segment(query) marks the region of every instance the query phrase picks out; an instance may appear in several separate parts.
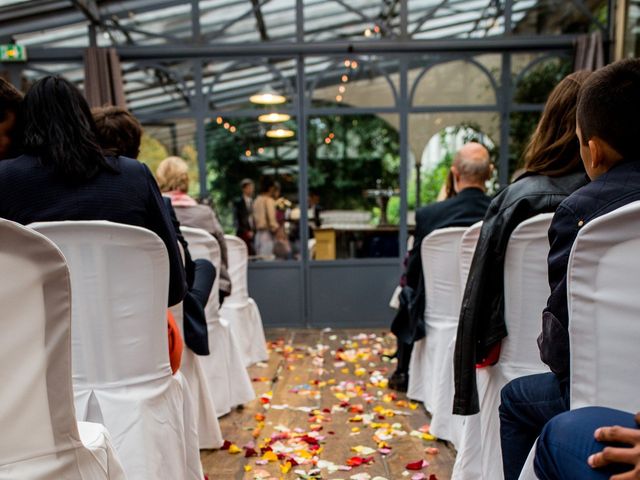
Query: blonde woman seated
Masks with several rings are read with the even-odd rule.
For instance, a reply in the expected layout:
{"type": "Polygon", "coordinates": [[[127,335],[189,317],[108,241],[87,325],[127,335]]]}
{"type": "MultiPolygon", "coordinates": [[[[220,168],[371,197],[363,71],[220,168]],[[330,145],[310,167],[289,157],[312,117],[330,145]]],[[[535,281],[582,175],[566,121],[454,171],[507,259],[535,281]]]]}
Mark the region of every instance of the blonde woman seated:
{"type": "Polygon", "coordinates": [[[220,245],[222,261],[220,275],[220,303],[231,293],[231,281],[228,272],[228,263],[227,248],[222,227],[214,210],[206,205],[198,204],[195,199],[188,195],[189,183],[188,165],[181,157],[171,156],[163,160],[156,169],[156,178],[162,194],[170,198],[180,224],[184,226],[203,229],[214,236],[220,245]]]}

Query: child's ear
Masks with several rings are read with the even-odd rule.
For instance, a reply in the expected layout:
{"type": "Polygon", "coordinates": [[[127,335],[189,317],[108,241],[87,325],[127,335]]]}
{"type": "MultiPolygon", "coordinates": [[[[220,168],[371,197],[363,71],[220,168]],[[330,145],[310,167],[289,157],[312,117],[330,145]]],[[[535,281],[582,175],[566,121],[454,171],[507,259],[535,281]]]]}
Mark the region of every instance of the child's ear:
{"type": "Polygon", "coordinates": [[[596,137],[591,138],[588,143],[590,155],[590,160],[592,170],[596,170],[602,165],[604,160],[603,155],[603,150],[600,139],[596,137]]]}

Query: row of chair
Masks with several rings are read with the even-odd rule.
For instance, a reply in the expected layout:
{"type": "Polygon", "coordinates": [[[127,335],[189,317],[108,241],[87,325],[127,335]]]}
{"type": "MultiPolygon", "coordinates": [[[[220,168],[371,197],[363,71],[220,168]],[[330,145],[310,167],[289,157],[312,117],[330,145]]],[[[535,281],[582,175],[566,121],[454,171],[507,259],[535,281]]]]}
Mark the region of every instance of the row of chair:
{"type": "MultiPolygon", "coordinates": [[[[258,309],[248,296],[246,285],[247,251],[241,239],[228,238],[230,272],[235,291],[220,310],[215,284],[207,309],[211,356],[198,357],[185,347],[181,371],[171,375],[166,330],[166,304],[169,274],[167,253],[163,243],[154,233],[141,228],[104,222],[57,222],[34,224],[28,228],[0,219],[0,271],[3,279],[0,294],[5,311],[5,334],[0,341],[0,354],[5,364],[0,377],[4,386],[0,404],[0,479],[118,479],[203,479],[199,448],[217,448],[223,444],[217,417],[255,397],[245,366],[268,358],[258,309]]],[[[194,258],[208,258],[219,268],[221,251],[215,239],[204,231],[185,229],[194,258]]],[[[181,327],[181,308],[173,308],[181,327]]]]}
{"type": "MultiPolygon", "coordinates": [[[[543,214],[525,221],[514,230],[508,244],[504,269],[505,319],[509,335],[502,343],[500,360],[496,365],[476,370],[481,413],[468,417],[453,415],[453,355],[462,296],[482,222],[467,228],[448,228],[435,231],[424,239],[421,248],[427,303],[425,314],[426,337],[416,343],[410,363],[409,397],[422,401],[432,416],[431,432],[440,438],[451,441],[458,451],[453,473],[453,479],[503,479],[500,443],[498,410],[501,388],[516,377],[549,371],[539,358],[536,340],[541,328],[541,314],[550,291],[547,278],[548,230],[553,214],[543,214]]],[[[640,267],[634,268],[635,254],[633,248],[640,238],[631,221],[640,213],[640,205],[631,205],[595,220],[581,231],[575,244],[569,265],[569,304],[572,345],[572,408],[589,405],[603,405],[635,411],[630,403],[640,392],[632,380],[640,331],[634,321],[640,310],[640,297],[632,293],[635,284],[632,279],[640,267]],[[634,358],[629,362],[620,361],[621,352],[634,358]],[[624,376],[610,373],[624,371],[624,376]]]]}

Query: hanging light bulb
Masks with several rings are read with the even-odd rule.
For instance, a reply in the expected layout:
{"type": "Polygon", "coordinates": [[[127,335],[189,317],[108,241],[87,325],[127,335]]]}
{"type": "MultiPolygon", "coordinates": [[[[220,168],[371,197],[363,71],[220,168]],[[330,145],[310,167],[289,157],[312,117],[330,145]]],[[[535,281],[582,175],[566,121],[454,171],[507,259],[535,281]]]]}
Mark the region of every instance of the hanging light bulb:
{"type": "Polygon", "coordinates": [[[269,86],[267,86],[249,98],[250,102],[256,104],[266,105],[270,105],[281,104],[286,102],[286,97],[278,93],[272,88],[269,86]]]}
{"type": "Polygon", "coordinates": [[[279,127],[277,128],[273,128],[267,131],[266,134],[267,137],[277,139],[291,138],[295,135],[294,131],[285,127],[279,127]]]}
{"type": "Polygon", "coordinates": [[[258,119],[260,122],[267,123],[281,123],[290,120],[291,116],[287,114],[272,112],[274,113],[264,114],[259,116],[258,119]]]}

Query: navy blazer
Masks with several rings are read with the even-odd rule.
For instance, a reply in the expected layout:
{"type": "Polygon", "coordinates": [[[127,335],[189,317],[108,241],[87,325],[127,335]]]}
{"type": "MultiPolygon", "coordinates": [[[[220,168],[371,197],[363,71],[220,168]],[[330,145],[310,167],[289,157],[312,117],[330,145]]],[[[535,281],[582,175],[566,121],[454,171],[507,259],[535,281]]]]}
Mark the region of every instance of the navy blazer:
{"type": "Polygon", "coordinates": [[[169,255],[170,281],[168,304],[175,305],[181,301],[187,290],[185,274],[177,244],[175,232],[155,180],[146,165],[126,157],[106,158],[117,173],[102,170],[92,178],[82,184],[73,184],[56,174],[50,166],[44,166],[37,157],[23,155],[14,159],[0,161],[0,217],[25,225],[35,222],[74,220],[104,220],[146,228],[157,234],[164,242],[169,255]]]}
{"type": "Polygon", "coordinates": [[[542,332],[538,339],[541,358],[562,381],[568,379],[570,358],[569,353],[567,290],[567,271],[568,261],[572,247],[580,228],[592,220],[632,202],[640,200],[640,161],[626,161],[616,165],[605,174],[576,191],[560,204],[555,214],[549,231],[550,251],[548,257],[548,273],[551,292],[542,319],[542,332]]]}
{"type": "Polygon", "coordinates": [[[466,188],[450,199],[428,205],[417,210],[416,215],[416,227],[414,247],[410,253],[407,269],[407,284],[414,289],[418,288],[419,281],[422,276],[421,249],[422,240],[434,230],[449,227],[469,226],[483,219],[491,200],[480,188],[466,188]]]}
{"type": "Polygon", "coordinates": [[[478,221],[482,220],[490,203],[491,199],[479,188],[466,188],[452,198],[423,207],[416,212],[416,229],[414,246],[409,255],[406,272],[406,287],[402,290],[406,293],[401,299],[402,306],[391,327],[392,332],[404,343],[411,343],[424,337],[424,312],[426,304],[425,292],[421,258],[421,245],[424,238],[436,229],[460,226],[469,226],[478,221]]]}

